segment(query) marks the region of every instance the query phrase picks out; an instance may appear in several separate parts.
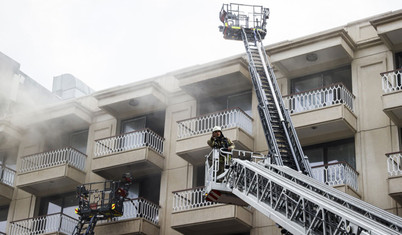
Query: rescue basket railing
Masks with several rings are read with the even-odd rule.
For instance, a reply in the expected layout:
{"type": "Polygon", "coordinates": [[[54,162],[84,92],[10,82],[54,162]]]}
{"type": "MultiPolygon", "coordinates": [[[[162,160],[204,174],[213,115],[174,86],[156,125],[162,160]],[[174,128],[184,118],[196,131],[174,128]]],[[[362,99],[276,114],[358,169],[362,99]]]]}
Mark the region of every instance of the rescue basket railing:
{"type": "Polygon", "coordinates": [[[353,105],[355,97],[342,83],[335,84],[307,91],[283,96],[284,103],[286,107],[290,113],[295,113],[317,109],[323,107],[329,106],[337,104],[343,104],[347,107],[354,113],[354,105],[353,105]]]}
{"type": "Polygon", "coordinates": [[[16,171],[10,168],[3,166],[0,165],[0,182],[1,182],[10,186],[14,186],[14,182],[15,176],[16,171]]]}
{"type": "MultiPolygon", "coordinates": [[[[113,221],[118,221],[137,218],[143,218],[154,224],[158,225],[159,221],[159,211],[160,207],[154,203],[144,198],[138,197],[140,198],[128,199],[123,203],[124,210],[124,214],[120,217],[115,217],[114,216],[113,221]]],[[[100,221],[100,223],[107,223],[108,221],[104,220],[106,221],[100,221]]]]}
{"type": "Polygon", "coordinates": [[[21,164],[18,172],[21,173],[29,172],[51,167],[56,166],[67,164],[73,166],[82,171],[86,170],[85,169],[86,155],[71,147],[66,147],[68,148],[64,148],[50,151],[31,155],[26,156],[21,158],[21,164]]]}
{"type": "MultiPolygon", "coordinates": [[[[223,172],[218,172],[220,168],[218,164],[223,164],[226,166],[230,166],[232,159],[238,158],[243,160],[247,160],[255,162],[261,161],[267,163],[271,160],[267,158],[262,154],[249,151],[234,149],[230,151],[214,148],[210,153],[206,155],[205,170],[205,186],[213,182],[217,182],[217,180],[221,179],[227,171],[227,169],[223,170],[223,172]]],[[[221,169],[226,168],[221,166],[221,169]]]]}
{"type": "Polygon", "coordinates": [[[78,220],[71,217],[67,215],[60,213],[52,214],[25,219],[11,222],[9,228],[9,234],[16,235],[25,235],[40,234],[55,233],[72,234],[76,224],[77,224],[78,220]]]}
{"type": "Polygon", "coordinates": [[[196,208],[205,207],[213,205],[218,203],[205,200],[205,192],[206,194],[205,186],[202,186],[198,187],[175,191],[171,192],[173,193],[173,211],[176,212],[188,210],[196,208]]]}
{"type": "Polygon", "coordinates": [[[164,138],[160,136],[150,129],[146,128],[141,130],[130,132],[115,136],[101,139],[95,140],[95,149],[94,153],[95,157],[103,156],[116,153],[121,152],[132,150],[148,146],[150,148],[161,154],[163,153],[163,146],[164,138]]]}
{"type": "Polygon", "coordinates": [[[402,151],[398,152],[388,153],[386,154],[387,158],[387,163],[388,175],[391,176],[402,176],[402,151]]]}
{"type": "Polygon", "coordinates": [[[252,135],[252,123],[253,119],[242,110],[239,108],[235,108],[233,109],[228,109],[217,112],[207,114],[196,117],[178,121],[177,139],[181,139],[198,135],[212,132],[213,126],[220,126],[224,129],[235,127],[241,128],[249,134],[252,135]]]}
{"type": "Polygon", "coordinates": [[[402,90],[402,68],[400,69],[398,69],[381,73],[380,73],[382,81],[382,88],[385,94],[396,90],[402,90]]]}
{"type": "Polygon", "coordinates": [[[343,185],[347,185],[357,192],[358,192],[358,177],[359,173],[351,166],[345,162],[336,162],[338,163],[333,163],[316,166],[312,167],[312,173],[314,178],[319,181],[331,186],[343,185]]]}

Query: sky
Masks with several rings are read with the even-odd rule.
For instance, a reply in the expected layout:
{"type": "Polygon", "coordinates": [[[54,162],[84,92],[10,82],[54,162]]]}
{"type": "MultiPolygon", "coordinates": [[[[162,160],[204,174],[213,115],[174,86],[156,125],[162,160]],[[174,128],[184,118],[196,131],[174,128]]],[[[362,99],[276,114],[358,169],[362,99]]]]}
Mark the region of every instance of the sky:
{"type": "MultiPolygon", "coordinates": [[[[53,76],[69,73],[78,78],[95,90],[101,90],[150,78],[188,67],[209,62],[244,53],[244,47],[241,42],[224,40],[218,29],[220,22],[217,16],[223,4],[231,1],[207,0],[0,0],[0,51],[20,64],[20,70],[48,89],[52,89],[53,76]]],[[[351,22],[391,11],[402,9],[402,0],[245,0],[232,2],[246,4],[261,5],[270,9],[270,18],[267,24],[267,35],[263,43],[267,45],[304,36],[344,25],[351,22]]]]}

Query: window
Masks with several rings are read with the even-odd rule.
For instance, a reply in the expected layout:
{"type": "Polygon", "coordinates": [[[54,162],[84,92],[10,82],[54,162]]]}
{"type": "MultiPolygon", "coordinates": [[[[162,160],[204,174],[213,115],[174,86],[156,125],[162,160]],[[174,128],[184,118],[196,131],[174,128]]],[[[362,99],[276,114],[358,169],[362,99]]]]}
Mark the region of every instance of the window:
{"type": "Polygon", "coordinates": [[[352,87],[351,82],[351,70],[349,66],[338,69],[327,71],[299,78],[293,79],[291,82],[291,94],[306,92],[303,94],[293,95],[292,98],[289,109],[293,112],[299,112],[318,108],[331,105],[338,102],[341,98],[341,92],[339,87],[327,87],[333,84],[342,83],[350,92],[352,87]],[[319,89],[325,87],[327,89],[319,89]]]}
{"type": "Polygon", "coordinates": [[[86,154],[87,144],[88,134],[88,130],[84,130],[82,131],[74,132],[70,137],[70,146],[85,154],[86,154]]]}
{"type": "Polygon", "coordinates": [[[39,211],[39,215],[47,215],[57,213],[62,213],[71,217],[78,219],[78,215],[76,213],[75,215],[75,210],[78,206],[78,201],[76,197],[76,193],[72,191],[72,193],[41,198],[40,200],[39,211]]]}
{"type": "Polygon", "coordinates": [[[319,88],[333,84],[338,83],[343,83],[349,91],[352,91],[351,66],[347,66],[338,69],[332,70],[327,71],[303,77],[297,78],[291,80],[291,92],[292,94],[306,91],[319,88]]]}
{"type": "Polygon", "coordinates": [[[397,52],[399,53],[395,53],[395,69],[399,69],[402,68],[402,52],[397,52]]]}
{"type": "Polygon", "coordinates": [[[195,166],[194,164],[193,169],[193,187],[205,186],[205,165],[203,164],[204,165],[195,166]]]}
{"type": "Polygon", "coordinates": [[[5,233],[6,231],[7,218],[8,214],[9,206],[0,206],[0,232],[1,232],[5,233]]]}
{"type": "Polygon", "coordinates": [[[211,113],[227,109],[235,108],[239,108],[246,112],[251,117],[252,103],[252,92],[245,92],[243,93],[235,94],[217,97],[207,98],[198,101],[197,108],[198,106],[198,115],[202,115],[204,114],[211,113]]]}
{"type": "Polygon", "coordinates": [[[157,175],[153,175],[134,179],[133,183],[130,187],[129,191],[128,198],[133,199],[140,197],[144,198],[158,205],[159,205],[160,188],[161,176],[160,174],[155,174],[157,175]]]}
{"type": "Polygon", "coordinates": [[[333,163],[340,162],[346,162],[356,170],[355,152],[354,139],[352,138],[350,139],[342,140],[320,144],[311,146],[303,147],[304,155],[308,156],[311,166],[315,166],[333,163]]]}
{"type": "Polygon", "coordinates": [[[159,135],[163,137],[164,133],[165,113],[164,109],[163,111],[158,111],[142,116],[128,119],[121,121],[121,124],[120,133],[126,133],[148,128],[153,131],[159,135]]]}

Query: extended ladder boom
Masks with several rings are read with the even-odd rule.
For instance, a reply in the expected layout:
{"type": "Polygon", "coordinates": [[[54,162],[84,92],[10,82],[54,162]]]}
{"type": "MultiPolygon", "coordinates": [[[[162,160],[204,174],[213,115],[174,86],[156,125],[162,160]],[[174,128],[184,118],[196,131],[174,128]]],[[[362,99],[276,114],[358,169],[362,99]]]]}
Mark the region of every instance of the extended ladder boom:
{"type": "Polygon", "coordinates": [[[243,40],[249,60],[249,68],[253,83],[259,103],[258,108],[262,124],[272,159],[273,163],[280,165],[284,165],[311,176],[311,169],[307,159],[304,155],[301,146],[287,110],[286,111],[273,69],[270,65],[262,43],[260,33],[256,31],[249,32],[244,29],[241,30],[243,40]],[[254,37],[254,41],[250,41],[248,41],[254,37]],[[253,37],[249,35],[251,33],[253,37]]]}
{"type": "Polygon", "coordinates": [[[389,213],[313,179],[308,159],[304,156],[300,143],[288,112],[285,108],[276,78],[265,51],[262,41],[266,34],[265,26],[269,11],[264,7],[238,4],[224,4],[220,13],[220,18],[224,25],[220,27],[225,39],[244,41],[249,63],[249,69],[258,101],[258,109],[269,150],[268,156],[259,156],[254,153],[241,150],[232,150],[231,152],[215,149],[207,156],[205,172],[206,194],[206,200],[241,205],[250,205],[276,222],[290,233],[299,234],[402,234],[402,218],[389,213]],[[226,167],[223,173],[218,171],[220,162],[218,158],[224,158],[226,167]],[[244,7],[251,9],[249,14],[240,8],[244,7]],[[247,156],[250,161],[237,158],[247,156]]]}

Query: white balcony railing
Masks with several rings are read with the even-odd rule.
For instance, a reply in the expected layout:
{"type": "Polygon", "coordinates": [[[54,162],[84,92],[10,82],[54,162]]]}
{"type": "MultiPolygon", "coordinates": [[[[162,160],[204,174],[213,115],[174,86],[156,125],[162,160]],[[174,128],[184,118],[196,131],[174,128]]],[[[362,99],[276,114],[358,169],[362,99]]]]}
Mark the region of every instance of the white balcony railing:
{"type": "Polygon", "coordinates": [[[220,126],[225,129],[233,127],[237,127],[241,128],[249,134],[252,135],[252,118],[239,108],[229,109],[192,118],[180,121],[178,121],[178,134],[177,138],[180,139],[193,136],[207,133],[212,132],[213,126],[220,126]]]}
{"type": "Polygon", "coordinates": [[[389,176],[402,176],[402,152],[396,152],[394,153],[388,153],[386,154],[387,158],[387,164],[388,172],[389,176]]]}
{"type": "Polygon", "coordinates": [[[0,164],[0,182],[1,182],[10,186],[14,186],[14,182],[15,176],[16,171],[7,167],[1,166],[0,164]]]}
{"type": "Polygon", "coordinates": [[[18,171],[20,173],[30,172],[56,166],[67,164],[73,166],[82,171],[86,171],[85,170],[86,155],[71,147],[60,149],[22,157],[21,165],[18,171]]]}
{"type": "MultiPolygon", "coordinates": [[[[159,221],[159,211],[160,207],[152,202],[144,198],[138,198],[134,199],[129,199],[123,203],[124,208],[124,212],[123,216],[113,218],[113,221],[118,221],[136,218],[143,218],[157,225],[158,225],[159,221]]],[[[107,223],[107,221],[101,221],[101,223],[107,223]]]]}
{"type": "Polygon", "coordinates": [[[382,88],[385,94],[396,90],[402,90],[402,69],[398,69],[396,70],[385,72],[380,74],[382,79],[382,88]]]}
{"type": "Polygon", "coordinates": [[[145,129],[131,132],[116,136],[100,139],[95,141],[95,151],[94,153],[95,157],[103,156],[125,151],[132,150],[143,147],[147,146],[154,150],[160,154],[164,153],[163,152],[163,144],[164,138],[160,136],[151,130],[149,129],[145,129]]]}
{"type": "Polygon", "coordinates": [[[344,185],[342,184],[348,185],[358,193],[358,173],[348,164],[344,162],[338,162],[340,163],[335,163],[317,166],[312,167],[312,173],[314,178],[319,181],[331,186],[344,185]]]}
{"type": "Polygon", "coordinates": [[[295,113],[312,110],[319,108],[333,105],[338,104],[343,104],[347,107],[353,112],[354,102],[355,96],[341,83],[340,83],[304,92],[292,94],[283,97],[284,102],[285,106],[289,111],[291,113],[295,113]]]}
{"type": "Polygon", "coordinates": [[[188,189],[173,192],[174,195],[173,200],[173,211],[176,212],[197,208],[204,207],[216,204],[218,204],[218,203],[205,200],[205,195],[206,191],[204,186],[200,187],[199,187],[188,189]]]}
{"type": "Polygon", "coordinates": [[[78,220],[64,214],[58,213],[57,214],[53,214],[26,219],[17,221],[11,222],[9,228],[9,233],[7,234],[14,235],[27,235],[38,234],[57,233],[72,234],[73,231],[78,222],[78,220]]]}

